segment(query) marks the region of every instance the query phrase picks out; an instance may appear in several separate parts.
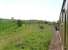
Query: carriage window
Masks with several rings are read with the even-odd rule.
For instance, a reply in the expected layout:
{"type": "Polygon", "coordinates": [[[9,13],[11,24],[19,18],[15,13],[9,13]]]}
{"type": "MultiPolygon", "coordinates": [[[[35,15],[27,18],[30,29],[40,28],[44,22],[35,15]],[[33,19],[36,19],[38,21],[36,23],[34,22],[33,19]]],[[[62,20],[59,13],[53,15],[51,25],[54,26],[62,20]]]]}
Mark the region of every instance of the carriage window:
{"type": "Polygon", "coordinates": [[[63,17],[63,21],[64,23],[65,19],[66,16],[64,12],[63,17]]]}
{"type": "Polygon", "coordinates": [[[62,11],[62,21],[63,23],[64,14],[62,11]]]}
{"type": "Polygon", "coordinates": [[[67,14],[65,14],[66,20],[67,22],[67,14]]]}
{"type": "Polygon", "coordinates": [[[62,18],[62,22],[66,21],[65,20],[65,9],[63,9],[63,11],[62,15],[63,13],[62,18]]]}

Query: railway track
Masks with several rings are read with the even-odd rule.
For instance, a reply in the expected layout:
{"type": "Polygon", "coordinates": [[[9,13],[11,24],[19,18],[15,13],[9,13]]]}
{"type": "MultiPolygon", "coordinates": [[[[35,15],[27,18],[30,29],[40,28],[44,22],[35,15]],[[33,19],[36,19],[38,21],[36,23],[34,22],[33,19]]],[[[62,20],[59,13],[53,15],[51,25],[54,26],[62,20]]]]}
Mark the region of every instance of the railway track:
{"type": "Polygon", "coordinates": [[[63,49],[60,36],[59,31],[55,31],[53,37],[49,46],[49,50],[63,50],[63,49]]]}

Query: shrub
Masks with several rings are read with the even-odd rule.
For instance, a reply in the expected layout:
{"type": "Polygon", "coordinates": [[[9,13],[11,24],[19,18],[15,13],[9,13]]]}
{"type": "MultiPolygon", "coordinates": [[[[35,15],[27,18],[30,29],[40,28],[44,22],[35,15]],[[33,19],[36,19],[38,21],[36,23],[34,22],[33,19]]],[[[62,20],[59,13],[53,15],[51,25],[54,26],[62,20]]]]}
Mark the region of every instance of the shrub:
{"type": "Polygon", "coordinates": [[[22,26],[22,21],[21,20],[17,20],[17,23],[18,27],[22,26]]]}
{"type": "Polygon", "coordinates": [[[40,29],[44,29],[44,27],[42,26],[40,26],[40,29]]]}

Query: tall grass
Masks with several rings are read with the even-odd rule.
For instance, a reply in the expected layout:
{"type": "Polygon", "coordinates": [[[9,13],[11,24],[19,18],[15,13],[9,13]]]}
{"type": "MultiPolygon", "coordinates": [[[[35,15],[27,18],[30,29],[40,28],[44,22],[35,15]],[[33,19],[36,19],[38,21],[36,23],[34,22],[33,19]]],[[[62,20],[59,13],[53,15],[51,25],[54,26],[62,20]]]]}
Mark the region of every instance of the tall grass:
{"type": "MultiPolygon", "coordinates": [[[[13,31],[10,29],[11,28],[14,27],[15,24],[13,22],[11,23],[9,22],[10,24],[8,26],[10,25],[11,26],[10,28],[8,27],[8,28],[10,31],[6,32],[6,31],[0,33],[0,35],[2,35],[2,36],[0,36],[1,41],[0,41],[0,50],[48,50],[48,45],[49,45],[52,36],[52,30],[51,29],[52,29],[52,26],[44,23],[42,24],[42,23],[40,24],[40,23],[31,23],[31,24],[26,23],[26,24],[24,22],[21,27],[17,28],[17,29],[12,29],[16,31],[13,31]],[[40,28],[41,25],[43,27],[43,29],[40,28]],[[11,26],[12,24],[13,26],[11,26]],[[12,23],[13,23],[13,24],[12,23]],[[3,35],[2,35],[3,34],[3,35]]],[[[7,30],[5,29],[6,27],[4,28],[4,30],[7,30]]],[[[5,23],[4,24],[5,24],[5,23]]],[[[0,29],[1,30],[1,29],[0,29]]],[[[3,31],[3,30],[2,30],[3,31]]]]}

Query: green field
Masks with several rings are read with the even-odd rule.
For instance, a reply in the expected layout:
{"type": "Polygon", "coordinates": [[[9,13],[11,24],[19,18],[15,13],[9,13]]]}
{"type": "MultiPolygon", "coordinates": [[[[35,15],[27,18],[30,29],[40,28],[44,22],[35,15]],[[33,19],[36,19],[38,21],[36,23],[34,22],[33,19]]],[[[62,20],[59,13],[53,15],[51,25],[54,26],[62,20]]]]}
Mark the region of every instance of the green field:
{"type": "Polygon", "coordinates": [[[6,21],[2,20],[1,22],[0,20],[0,50],[48,50],[48,47],[52,37],[52,25],[47,24],[43,23],[38,23],[40,22],[36,23],[38,22],[27,23],[23,23],[22,21],[22,26],[20,27],[18,27],[15,21],[8,20],[6,21]],[[42,28],[41,29],[41,27],[42,27],[42,28]]]}

